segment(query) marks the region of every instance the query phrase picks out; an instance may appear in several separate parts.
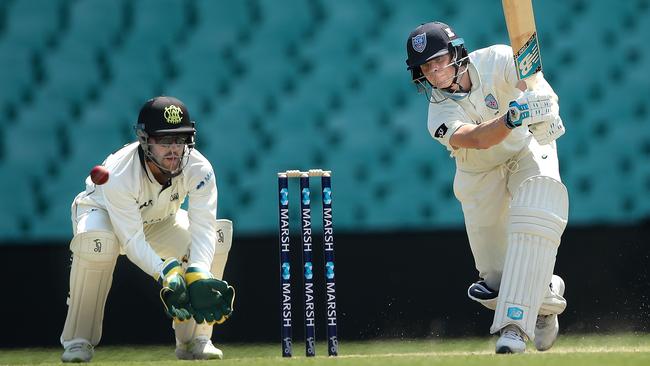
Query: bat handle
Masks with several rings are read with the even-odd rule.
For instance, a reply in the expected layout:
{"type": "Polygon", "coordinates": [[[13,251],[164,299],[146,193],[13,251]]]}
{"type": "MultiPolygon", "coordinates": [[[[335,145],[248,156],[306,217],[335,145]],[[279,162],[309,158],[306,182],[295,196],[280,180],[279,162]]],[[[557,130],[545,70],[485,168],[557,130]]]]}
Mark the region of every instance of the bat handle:
{"type": "Polygon", "coordinates": [[[540,80],[542,76],[542,72],[541,71],[534,74],[530,77],[525,79],[526,87],[527,85],[527,90],[531,91],[536,89],[537,85],[540,80]]]}

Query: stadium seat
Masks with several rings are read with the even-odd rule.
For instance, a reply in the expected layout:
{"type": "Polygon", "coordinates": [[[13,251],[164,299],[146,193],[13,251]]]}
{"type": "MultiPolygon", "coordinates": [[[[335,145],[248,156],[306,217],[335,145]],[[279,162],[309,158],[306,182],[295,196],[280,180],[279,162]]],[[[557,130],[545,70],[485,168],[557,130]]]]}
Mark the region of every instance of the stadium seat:
{"type": "MultiPolygon", "coordinates": [[[[463,227],[462,211],[453,194],[454,159],[427,131],[427,101],[414,89],[404,61],[408,33],[419,24],[433,20],[447,21],[465,40],[469,51],[495,43],[509,43],[501,7],[486,3],[460,3],[449,0],[319,2],[294,0],[218,1],[206,0],[176,1],[23,0],[7,2],[0,46],[0,108],[13,124],[1,134],[0,168],[18,172],[5,188],[17,195],[10,205],[18,214],[2,221],[0,238],[69,238],[68,204],[81,188],[89,169],[123,144],[136,140],[132,129],[143,102],[157,95],[173,95],[186,102],[198,127],[197,148],[214,164],[220,190],[219,215],[237,220],[241,234],[268,234],[277,227],[276,174],[278,170],[318,168],[332,169],[337,230],[350,231],[463,227]],[[43,178],[51,184],[38,185],[43,178]],[[25,219],[35,214],[38,220],[25,219]]],[[[649,54],[644,46],[650,27],[647,1],[627,1],[613,6],[604,0],[568,2],[553,0],[535,3],[545,74],[559,96],[567,132],[558,143],[563,180],[571,192],[570,219],[571,224],[626,223],[648,219],[650,203],[633,197],[632,192],[650,192],[650,172],[645,162],[650,154],[649,54]],[[612,173],[594,178],[605,166],[612,173]]]]}

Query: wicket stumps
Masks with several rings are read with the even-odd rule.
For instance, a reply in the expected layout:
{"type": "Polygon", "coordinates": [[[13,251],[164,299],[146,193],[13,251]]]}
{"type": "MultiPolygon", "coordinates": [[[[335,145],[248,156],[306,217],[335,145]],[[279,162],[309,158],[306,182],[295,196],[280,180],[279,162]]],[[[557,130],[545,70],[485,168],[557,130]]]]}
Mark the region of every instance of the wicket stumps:
{"type": "Polygon", "coordinates": [[[291,278],[289,220],[289,191],[288,182],[289,178],[299,178],[301,198],[302,255],[304,290],[305,335],[306,351],[306,356],[310,357],[315,356],[315,313],[313,276],[311,207],[309,177],[321,177],[324,257],[325,267],[328,356],[338,356],[338,348],[334,256],[334,245],[332,209],[331,172],[318,169],[314,169],[306,172],[294,170],[278,173],[279,225],[280,260],[281,274],[281,317],[282,357],[292,357],[291,278]]]}

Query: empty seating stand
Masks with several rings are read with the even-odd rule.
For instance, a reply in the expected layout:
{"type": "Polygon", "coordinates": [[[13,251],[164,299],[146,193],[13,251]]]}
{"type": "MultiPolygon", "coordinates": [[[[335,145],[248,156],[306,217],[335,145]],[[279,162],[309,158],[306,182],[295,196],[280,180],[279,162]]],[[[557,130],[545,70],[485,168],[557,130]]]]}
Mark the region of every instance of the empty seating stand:
{"type": "MultiPolygon", "coordinates": [[[[184,1],[20,0],[0,3],[0,110],[11,128],[0,131],[0,163],[3,191],[12,192],[9,207],[1,221],[0,240],[69,238],[69,205],[75,194],[82,190],[88,170],[124,143],[136,140],[132,130],[140,105],[157,94],[174,95],[186,102],[198,127],[197,147],[213,162],[220,191],[219,215],[236,221],[240,235],[272,233],[277,224],[275,175],[278,170],[320,168],[333,169],[334,210],[339,231],[416,230],[463,226],[462,212],[452,193],[454,164],[447,151],[430,137],[426,127],[427,101],[412,86],[404,61],[407,34],[418,24],[439,19],[451,24],[471,49],[508,41],[500,5],[486,2],[369,0],[338,2],[318,0],[192,0],[184,1]]],[[[612,8],[610,1],[548,1],[535,3],[545,73],[559,96],[567,134],[558,141],[562,174],[571,196],[571,224],[626,223],[649,218],[650,201],[636,197],[650,195],[650,76],[650,54],[644,46],[650,27],[650,4],[646,1],[625,1],[612,8]]]]}

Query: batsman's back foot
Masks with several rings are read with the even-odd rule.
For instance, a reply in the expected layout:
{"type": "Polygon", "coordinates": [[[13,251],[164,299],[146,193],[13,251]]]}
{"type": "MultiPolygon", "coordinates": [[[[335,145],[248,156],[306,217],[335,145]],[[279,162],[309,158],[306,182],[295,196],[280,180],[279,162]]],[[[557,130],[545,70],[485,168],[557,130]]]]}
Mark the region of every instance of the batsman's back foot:
{"type": "MultiPolygon", "coordinates": [[[[536,322],[535,333],[535,341],[534,339],[535,346],[538,351],[545,351],[551,348],[554,344],[558,336],[559,328],[558,314],[552,314],[550,315],[538,315],[536,322]]],[[[551,285],[551,290],[561,296],[563,296],[565,291],[565,284],[562,278],[556,275],[553,275],[551,285]]]]}
{"type": "Polygon", "coordinates": [[[557,338],[559,329],[559,324],[558,317],[555,313],[551,315],[539,315],[537,318],[535,330],[535,341],[534,339],[535,346],[538,351],[545,351],[551,348],[555,342],[557,338]]]}
{"type": "Polygon", "coordinates": [[[65,363],[75,363],[90,362],[94,354],[94,348],[88,341],[84,340],[79,340],[69,344],[65,349],[61,357],[61,361],[65,363]]]}

